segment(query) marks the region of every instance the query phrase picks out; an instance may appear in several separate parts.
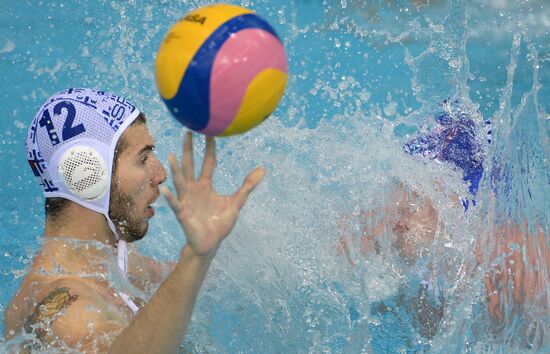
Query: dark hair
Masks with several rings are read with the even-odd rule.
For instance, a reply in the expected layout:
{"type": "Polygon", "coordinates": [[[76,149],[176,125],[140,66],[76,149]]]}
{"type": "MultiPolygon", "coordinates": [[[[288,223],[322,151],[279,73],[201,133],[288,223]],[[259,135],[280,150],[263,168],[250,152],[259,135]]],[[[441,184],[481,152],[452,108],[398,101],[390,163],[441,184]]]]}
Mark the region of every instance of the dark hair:
{"type": "MultiPolygon", "coordinates": [[[[46,217],[50,217],[55,220],[55,219],[59,219],[62,215],[64,210],[70,202],[68,199],[60,197],[49,197],[45,199],[45,211],[46,217]]],[[[114,153],[112,170],[115,171],[117,166],[118,158],[123,151],[128,147],[128,142],[125,140],[123,134],[119,139],[116,145],[114,153]]],[[[146,124],[146,117],[141,111],[138,117],[129,125],[131,126],[135,124],[146,124]]]]}

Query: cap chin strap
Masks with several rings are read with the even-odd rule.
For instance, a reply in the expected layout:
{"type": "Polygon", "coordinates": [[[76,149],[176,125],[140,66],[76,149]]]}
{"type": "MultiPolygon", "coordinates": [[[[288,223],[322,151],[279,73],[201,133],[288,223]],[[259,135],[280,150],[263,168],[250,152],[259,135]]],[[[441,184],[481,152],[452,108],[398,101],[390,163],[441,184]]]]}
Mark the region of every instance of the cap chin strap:
{"type": "Polygon", "coordinates": [[[119,269],[121,270],[125,278],[127,278],[128,268],[128,255],[127,244],[125,240],[119,239],[118,242],[117,252],[118,262],[119,269]]]}
{"type": "MultiPolygon", "coordinates": [[[[124,279],[127,279],[128,271],[128,254],[127,243],[125,240],[121,239],[117,232],[114,224],[106,214],[106,218],[111,229],[115,236],[118,241],[117,252],[117,262],[120,269],[123,275],[124,279]]],[[[128,306],[133,313],[135,314],[139,311],[139,307],[135,303],[126,293],[122,292],[118,292],[118,294],[121,298],[128,306]]]]}

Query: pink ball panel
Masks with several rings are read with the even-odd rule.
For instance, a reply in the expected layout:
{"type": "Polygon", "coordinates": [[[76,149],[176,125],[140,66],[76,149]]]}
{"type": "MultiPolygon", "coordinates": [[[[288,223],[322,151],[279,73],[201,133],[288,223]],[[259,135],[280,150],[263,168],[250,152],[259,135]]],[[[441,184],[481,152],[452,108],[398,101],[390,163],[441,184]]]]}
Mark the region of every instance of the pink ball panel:
{"type": "Polygon", "coordinates": [[[278,39],[270,33],[259,29],[245,29],[231,35],[219,50],[213,64],[210,87],[210,115],[208,124],[201,132],[211,136],[221,133],[232,123],[233,119],[238,112],[244,95],[249,84],[256,75],[265,70],[271,68],[287,73],[288,67],[284,48],[278,39]]]}

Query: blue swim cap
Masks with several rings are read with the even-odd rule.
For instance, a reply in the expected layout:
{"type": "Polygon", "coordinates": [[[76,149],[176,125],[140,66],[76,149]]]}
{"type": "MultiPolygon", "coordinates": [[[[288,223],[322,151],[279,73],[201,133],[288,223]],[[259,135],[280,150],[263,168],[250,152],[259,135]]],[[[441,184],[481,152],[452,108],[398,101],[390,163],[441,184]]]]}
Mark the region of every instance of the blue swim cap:
{"type": "MultiPolygon", "coordinates": [[[[442,103],[443,110],[434,115],[435,124],[426,132],[420,133],[412,139],[406,142],[403,146],[404,151],[412,155],[420,155],[431,160],[442,163],[448,163],[462,172],[463,180],[469,184],[469,191],[474,198],[477,194],[481,178],[483,174],[484,150],[484,143],[477,138],[478,127],[471,115],[459,99],[451,101],[447,100],[442,103]]],[[[486,119],[485,124],[487,143],[491,143],[491,121],[486,119]]],[[[470,202],[466,197],[461,200],[467,211],[470,202]]],[[[472,204],[475,205],[476,201],[472,197],[472,204]]]]}

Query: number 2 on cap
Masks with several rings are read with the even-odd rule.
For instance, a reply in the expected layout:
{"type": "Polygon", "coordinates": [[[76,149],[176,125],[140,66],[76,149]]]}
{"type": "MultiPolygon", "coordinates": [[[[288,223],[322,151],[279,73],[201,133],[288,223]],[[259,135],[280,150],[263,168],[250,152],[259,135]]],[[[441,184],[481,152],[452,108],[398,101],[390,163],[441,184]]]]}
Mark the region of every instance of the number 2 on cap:
{"type": "MultiPolygon", "coordinates": [[[[75,126],[73,126],[75,115],[76,117],[76,110],[73,104],[68,101],[61,101],[55,105],[53,111],[54,115],[60,115],[65,107],[67,113],[67,117],[65,120],[62,131],[62,140],[65,141],[70,139],[86,131],[82,123],[75,126]]],[[[45,127],[46,129],[52,145],[58,145],[61,141],[55,130],[50,113],[46,108],[39,122],[40,127],[45,127]]]]}

